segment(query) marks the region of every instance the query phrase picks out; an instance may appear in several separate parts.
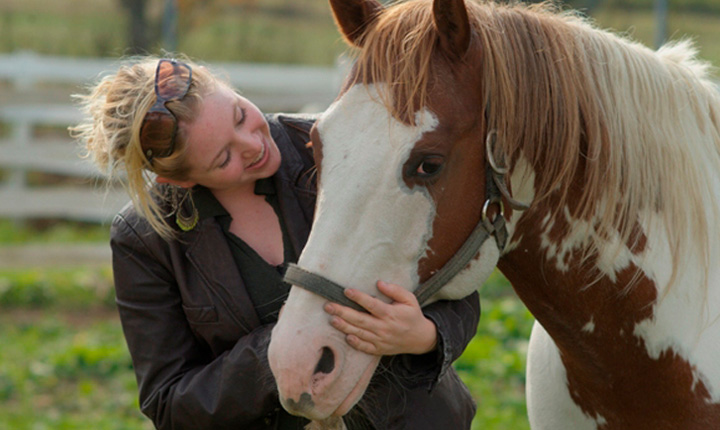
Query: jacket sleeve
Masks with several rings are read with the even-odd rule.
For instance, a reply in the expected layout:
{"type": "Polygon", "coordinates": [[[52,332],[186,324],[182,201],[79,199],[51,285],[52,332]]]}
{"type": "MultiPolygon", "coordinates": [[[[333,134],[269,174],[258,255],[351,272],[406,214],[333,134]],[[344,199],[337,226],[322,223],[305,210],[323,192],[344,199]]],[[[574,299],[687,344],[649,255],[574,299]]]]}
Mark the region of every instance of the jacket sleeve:
{"type": "Polygon", "coordinates": [[[114,273],[118,309],[139,385],[141,410],[152,420],[158,429],[223,429],[254,428],[264,421],[268,423],[280,406],[267,361],[267,350],[272,326],[262,326],[241,338],[231,349],[214,358],[207,345],[194,336],[183,309],[179,290],[173,276],[172,264],[167,248],[151,241],[162,241],[155,235],[138,233],[135,225],[119,214],[111,227],[114,273]]]}
{"type": "Polygon", "coordinates": [[[474,292],[461,300],[446,300],[435,302],[423,308],[423,312],[437,327],[437,345],[434,351],[421,355],[414,355],[406,354],[398,356],[393,361],[392,366],[396,373],[404,376],[405,386],[413,387],[422,384],[427,386],[431,392],[437,383],[451,368],[452,364],[463,352],[476,333],[481,311],[478,292],[474,292]]]}

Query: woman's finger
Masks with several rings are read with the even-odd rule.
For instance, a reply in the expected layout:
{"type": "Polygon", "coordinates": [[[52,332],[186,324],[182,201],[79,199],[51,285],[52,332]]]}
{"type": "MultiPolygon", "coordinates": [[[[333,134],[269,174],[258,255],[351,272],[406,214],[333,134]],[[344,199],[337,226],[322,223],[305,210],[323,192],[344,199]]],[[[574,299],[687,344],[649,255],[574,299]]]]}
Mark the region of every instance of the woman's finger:
{"type": "Polygon", "coordinates": [[[346,296],[364,308],[371,314],[381,318],[387,315],[387,308],[388,304],[378,299],[356,289],[349,288],[344,291],[346,296]]]}
{"type": "Polygon", "coordinates": [[[417,305],[417,298],[412,292],[407,290],[399,285],[382,281],[378,281],[377,284],[378,290],[383,294],[391,299],[395,302],[410,305],[417,305]]]}
{"type": "Polygon", "coordinates": [[[348,323],[353,326],[360,327],[370,330],[374,329],[376,320],[374,317],[366,313],[335,303],[327,303],[324,308],[328,314],[341,318],[343,322],[348,323]]]}

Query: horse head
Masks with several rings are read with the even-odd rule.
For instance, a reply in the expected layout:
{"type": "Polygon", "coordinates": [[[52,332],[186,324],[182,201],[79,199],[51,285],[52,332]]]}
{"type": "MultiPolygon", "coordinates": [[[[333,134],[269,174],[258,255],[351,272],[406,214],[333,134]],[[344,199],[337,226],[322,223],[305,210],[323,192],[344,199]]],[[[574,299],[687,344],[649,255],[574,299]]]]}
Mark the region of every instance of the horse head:
{"type": "MultiPolygon", "coordinates": [[[[477,73],[477,51],[463,0],[439,0],[398,5],[385,9],[374,0],[331,1],[336,22],[348,42],[360,49],[360,55],[339,97],[317,122],[311,133],[318,170],[319,191],[313,229],[297,264],[303,272],[316,274],[338,286],[353,287],[377,297],[376,281],[383,280],[414,290],[447,264],[479,226],[501,220],[512,212],[508,207],[503,214],[499,193],[491,200],[487,195],[492,175],[483,149],[493,146],[486,121],[487,100],[482,96],[481,80],[477,73]]],[[[343,334],[331,327],[322,307],[328,299],[294,285],[272,335],[269,351],[270,366],[277,381],[281,402],[288,411],[317,420],[345,414],[362,396],[380,359],[348,347],[343,334]]],[[[500,255],[498,240],[483,240],[460,265],[463,273],[454,277],[427,301],[462,298],[476,290],[493,270],[500,255]]],[[[492,170],[504,186],[502,165],[492,170]]]]}
{"type": "Polygon", "coordinates": [[[537,320],[528,351],[528,411],[531,425],[544,428],[704,428],[720,419],[720,375],[717,364],[720,341],[720,269],[711,263],[720,259],[720,125],[720,97],[689,43],[678,43],[654,52],[634,42],[598,29],[577,15],[559,13],[547,4],[530,6],[456,0],[412,0],[384,8],[374,0],[330,0],[337,24],[348,42],[360,52],[339,97],[317,122],[311,134],[319,173],[319,192],[313,229],[296,269],[311,274],[309,282],[297,277],[267,351],[283,405],[291,412],[318,420],[345,414],[362,396],[380,359],[351,349],[321,309],[327,299],[306,289],[311,284],[351,287],[376,295],[376,280],[390,281],[416,292],[450,267],[461,267],[429,300],[462,298],[480,286],[497,264],[537,320]],[[487,232],[477,249],[465,247],[481,225],[487,232]],[[516,200],[532,203],[525,213],[509,193],[509,182],[516,200]],[[456,254],[471,256],[457,265],[456,254]]]}

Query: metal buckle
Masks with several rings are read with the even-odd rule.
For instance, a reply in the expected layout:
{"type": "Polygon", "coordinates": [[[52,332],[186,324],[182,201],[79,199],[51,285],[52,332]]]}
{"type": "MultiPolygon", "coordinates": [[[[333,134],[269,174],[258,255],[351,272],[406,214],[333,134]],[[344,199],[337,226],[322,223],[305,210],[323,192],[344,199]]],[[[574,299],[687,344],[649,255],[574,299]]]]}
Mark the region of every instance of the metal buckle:
{"type": "MultiPolygon", "coordinates": [[[[488,221],[491,227],[494,224],[498,217],[504,217],[504,205],[500,197],[491,197],[486,200],[483,206],[481,217],[482,222],[487,226],[488,221]],[[488,211],[489,207],[494,204],[498,204],[500,209],[496,217],[492,220],[488,220],[488,211]]],[[[491,231],[495,230],[493,226],[490,230],[491,231]]]]}
{"type": "Polygon", "coordinates": [[[500,175],[505,175],[510,171],[506,166],[501,167],[497,164],[494,158],[494,149],[495,143],[497,139],[497,130],[493,129],[494,130],[489,131],[485,141],[486,151],[486,157],[494,172],[500,175]]]}

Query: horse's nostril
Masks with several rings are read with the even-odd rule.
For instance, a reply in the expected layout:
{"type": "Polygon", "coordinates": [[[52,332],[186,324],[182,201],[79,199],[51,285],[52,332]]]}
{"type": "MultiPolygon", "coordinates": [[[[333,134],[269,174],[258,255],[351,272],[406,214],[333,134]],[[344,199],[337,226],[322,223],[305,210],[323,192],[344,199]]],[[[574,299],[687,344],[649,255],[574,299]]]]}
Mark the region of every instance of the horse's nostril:
{"type": "Polygon", "coordinates": [[[321,373],[327,374],[331,373],[334,368],[334,355],[331,349],[327,347],[323,347],[321,356],[319,361],[314,371],[314,374],[321,373]]]}

